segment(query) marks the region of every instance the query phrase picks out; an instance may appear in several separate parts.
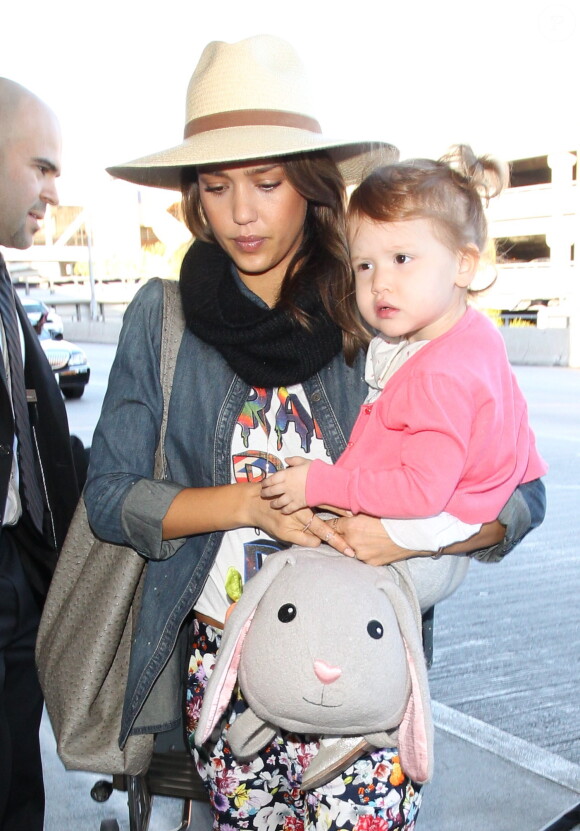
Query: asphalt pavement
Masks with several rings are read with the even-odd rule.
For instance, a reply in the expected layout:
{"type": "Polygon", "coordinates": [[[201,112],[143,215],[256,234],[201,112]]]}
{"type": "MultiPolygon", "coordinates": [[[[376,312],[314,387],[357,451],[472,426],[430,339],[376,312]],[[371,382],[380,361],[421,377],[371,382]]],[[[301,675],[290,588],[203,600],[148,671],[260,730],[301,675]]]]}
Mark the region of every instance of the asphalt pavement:
{"type": "MultiPolygon", "coordinates": [[[[577,703],[580,674],[580,566],[577,549],[580,532],[580,511],[578,469],[580,458],[580,370],[543,367],[515,367],[516,373],[528,400],[539,447],[551,467],[546,480],[549,507],[545,522],[499,565],[472,564],[463,586],[436,609],[434,662],[430,675],[436,729],[435,778],[424,790],[424,804],[416,827],[428,831],[565,831],[580,827],[580,814],[572,810],[580,804],[580,708],[577,703]]],[[[125,793],[115,791],[108,803],[93,803],[89,792],[98,775],[65,772],[56,755],[50,727],[45,718],[42,736],[47,785],[47,831],[87,831],[98,828],[102,819],[115,816],[122,831],[129,828],[125,793]]],[[[181,827],[182,802],[164,797],[156,797],[149,831],[168,831],[181,827]]],[[[202,831],[210,826],[205,808],[198,805],[191,828],[202,831]]],[[[67,405],[73,433],[75,413],[83,412],[77,401],[67,405]]]]}
{"type": "MultiPolygon", "coordinates": [[[[423,789],[423,804],[416,827],[428,831],[567,831],[580,827],[580,767],[553,754],[539,751],[537,747],[434,701],[433,705],[436,730],[434,780],[423,789]],[[575,808],[577,814],[573,825],[568,820],[575,808]]],[[[58,759],[49,722],[45,717],[41,734],[47,791],[46,831],[98,831],[103,820],[115,819],[122,831],[143,831],[130,826],[126,792],[115,790],[106,802],[95,802],[90,795],[91,789],[103,777],[90,773],[66,772],[58,759]]],[[[183,825],[183,801],[157,795],[154,802],[148,831],[171,831],[183,828],[189,831],[210,831],[211,819],[206,805],[193,803],[191,825],[183,825]]]]}

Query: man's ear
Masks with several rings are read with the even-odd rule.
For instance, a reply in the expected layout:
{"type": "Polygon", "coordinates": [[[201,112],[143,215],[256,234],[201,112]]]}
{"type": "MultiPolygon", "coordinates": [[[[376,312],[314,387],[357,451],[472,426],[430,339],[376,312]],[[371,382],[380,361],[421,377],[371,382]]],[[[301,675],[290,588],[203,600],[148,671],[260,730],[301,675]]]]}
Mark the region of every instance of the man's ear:
{"type": "Polygon", "coordinates": [[[479,249],[473,243],[469,243],[465,248],[460,251],[458,255],[459,259],[459,266],[456,281],[456,285],[462,288],[468,288],[472,282],[478,270],[481,256],[479,249]]]}

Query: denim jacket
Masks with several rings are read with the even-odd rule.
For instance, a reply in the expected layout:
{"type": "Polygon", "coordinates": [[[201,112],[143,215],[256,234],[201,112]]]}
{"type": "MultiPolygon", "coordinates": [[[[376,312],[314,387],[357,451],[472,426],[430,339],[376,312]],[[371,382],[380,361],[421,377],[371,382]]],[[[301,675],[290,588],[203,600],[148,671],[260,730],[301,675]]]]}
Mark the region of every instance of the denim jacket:
{"type": "MultiPolygon", "coordinates": [[[[207,487],[231,483],[230,448],[236,422],[250,388],[237,377],[218,352],[186,330],[178,354],[169,409],[165,448],[167,480],[153,480],[154,454],[159,438],[163,402],[159,373],[163,295],[161,280],[151,280],[140,290],[127,310],[100,418],[93,439],[90,468],[84,495],[89,518],[95,534],[109,541],[131,546],[149,560],[138,623],[132,650],[120,739],[121,746],[131,732],[158,732],[172,728],[179,721],[182,702],[179,693],[184,656],[175,649],[183,623],[196,602],[218,550],[224,532],[197,535],[177,540],[162,541],[161,522],[175,496],[185,487],[207,487]],[[172,654],[177,657],[168,670],[163,672],[172,654]]],[[[366,390],[363,358],[350,369],[339,354],[324,369],[302,384],[332,460],[336,460],[344,448],[366,390]]],[[[517,490],[499,518],[508,526],[505,540],[493,549],[475,553],[481,559],[498,560],[544,518],[544,489],[540,481],[517,490]]]]}

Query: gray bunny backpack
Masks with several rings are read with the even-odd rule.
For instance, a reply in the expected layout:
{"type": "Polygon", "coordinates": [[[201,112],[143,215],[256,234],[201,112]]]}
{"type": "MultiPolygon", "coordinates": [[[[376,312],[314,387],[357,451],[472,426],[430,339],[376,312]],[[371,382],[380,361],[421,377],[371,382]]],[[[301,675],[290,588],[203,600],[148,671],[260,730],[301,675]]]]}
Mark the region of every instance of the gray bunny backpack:
{"type": "Polygon", "coordinates": [[[249,708],[231,724],[227,739],[234,755],[242,762],[252,757],[274,738],[278,729],[323,737],[318,753],[304,773],[302,790],[318,787],[338,775],[366,750],[397,746],[402,770],[418,784],[430,780],[433,768],[433,732],[427,674],[421,639],[421,618],[415,589],[405,564],[375,567],[342,555],[325,545],[315,549],[294,547],[269,555],[260,571],[247,583],[226,624],[215,667],[209,679],[195,736],[198,747],[209,741],[229,702],[237,680],[249,708]]]}

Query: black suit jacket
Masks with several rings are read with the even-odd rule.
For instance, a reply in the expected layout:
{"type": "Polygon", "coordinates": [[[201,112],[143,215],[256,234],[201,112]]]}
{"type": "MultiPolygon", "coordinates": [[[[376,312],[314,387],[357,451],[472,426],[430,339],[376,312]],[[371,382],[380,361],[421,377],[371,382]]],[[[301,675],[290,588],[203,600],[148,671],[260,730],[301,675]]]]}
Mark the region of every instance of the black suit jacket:
{"type": "MultiPolygon", "coordinates": [[[[79,497],[71,447],[66,410],[60,389],[40,344],[36,333],[30,324],[20,302],[16,296],[16,309],[23,329],[25,348],[25,382],[29,397],[29,410],[38,481],[44,497],[44,514],[43,535],[39,534],[33,526],[26,511],[15,527],[1,530],[14,535],[27,577],[40,600],[46,595],[56,561],[79,497]]],[[[14,423],[10,398],[7,388],[3,364],[0,359],[0,509],[3,515],[9,484],[13,453],[14,423]]]]}

